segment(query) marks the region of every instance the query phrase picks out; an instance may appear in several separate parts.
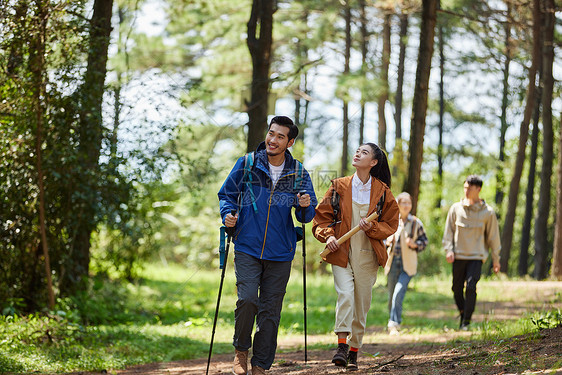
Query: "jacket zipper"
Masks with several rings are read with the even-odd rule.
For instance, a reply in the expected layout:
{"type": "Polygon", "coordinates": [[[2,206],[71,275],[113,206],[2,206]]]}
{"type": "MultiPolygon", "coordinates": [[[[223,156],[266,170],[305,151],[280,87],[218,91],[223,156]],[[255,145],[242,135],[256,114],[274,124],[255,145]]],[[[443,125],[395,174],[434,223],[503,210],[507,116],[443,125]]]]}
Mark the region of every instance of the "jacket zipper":
{"type": "Polygon", "coordinates": [[[268,212],[266,222],[266,227],[265,229],[263,243],[260,258],[261,260],[263,257],[263,252],[264,252],[267,234],[269,219],[271,205],[272,201],[272,197],[276,187],[277,183],[283,178],[296,174],[296,172],[294,172],[280,177],[274,185],[270,195],[268,207],[268,212]]]}

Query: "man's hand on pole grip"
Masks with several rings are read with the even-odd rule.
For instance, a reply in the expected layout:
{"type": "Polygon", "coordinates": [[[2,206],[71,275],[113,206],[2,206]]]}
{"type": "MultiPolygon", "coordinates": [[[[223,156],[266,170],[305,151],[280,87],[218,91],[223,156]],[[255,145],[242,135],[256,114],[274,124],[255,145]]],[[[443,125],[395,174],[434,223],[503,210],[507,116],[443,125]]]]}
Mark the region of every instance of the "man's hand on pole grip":
{"type": "Polygon", "coordinates": [[[235,210],[233,215],[233,213],[228,213],[225,218],[225,226],[231,228],[235,226],[237,222],[238,216],[238,214],[235,210]]]}

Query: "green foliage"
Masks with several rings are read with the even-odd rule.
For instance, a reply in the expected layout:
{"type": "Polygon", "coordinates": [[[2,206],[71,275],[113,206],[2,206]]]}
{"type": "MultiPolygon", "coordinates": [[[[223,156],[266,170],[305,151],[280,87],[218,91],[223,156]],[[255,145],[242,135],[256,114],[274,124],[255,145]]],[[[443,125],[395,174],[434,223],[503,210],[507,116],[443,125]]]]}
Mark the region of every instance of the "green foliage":
{"type": "Polygon", "coordinates": [[[80,14],[83,10],[83,2],[78,1],[59,7],[46,6],[46,11],[53,21],[47,24],[46,55],[46,68],[50,73],[49,77],[43,72],[46,81],[38,83],[30,79],[32,50],[28,49],[37,41],[40,23],[37,17],[35,5],[22,3],[7,13],[8,17],[0,19],[0,29],[6,31],[0,41],[0,69],[8,74],[0,74],[0,89],[2,100],[0,111],[0,211],[0,258],[3,277],[0,282],[0,307],[16,307],[8,301],[21,300],[17,307],[26,311],[40,310],[46,298],[44,260],[40,253],[38,210],[37,161],[36,149],[38,120],[32,94],[37,88],[37,84],[44,84],[46,88],[42,104],[43,124],[41,148],[45,190],[47,236],[51,251],[51,261],[55,281],[60,273],[60,266],[68,255],[72,229],[76,216],[72,216],[73,179],[79,167],[75,165],[77,156],[76,105],[72,93],[78,74],[77,64],[83,55],[84,19],[68,17],[70,13],[80,14]],[[60,50],[65,48],[73,51],[62,56],[60,50]]]}
{"type": "MultiPolygon", "coordinates": [[[[30,79],[32,51],[30,47],[37,41],[40,22],[37,18],[37,4],[25,2],[7,5],[11,8],[6,18],[0,18],[0,29],[3,33],[0,43],[0,70],[7,73],[0,75],[0,177],[0,270],[4,276],[0,280],[0,309],[8,308],[12,311],[40,311],[46,303],[46,280],[39,231],[37,164],[36,148],[38,119],[35,106],[40,104],[42,116],[41,152],[45,191],[45,213],[48,245],[55,289],[60,293],[63,278],[73,279],[79,245],[80,223],[86,221],[95,226],[99,224],[102,232],[109,233],[101,258],[105,259],[106,265],[97,269],[104,271],[112,267],[128,278],[134,277],[136,263],[152,251],[151,242],[144,243],[144,248],[138,248],[153,226],[145,227],[152,202],[148,198],[151,179],[159,179],[165,154],[149,154],[141,145],[124,153],[115,148],[117,126],[111,130],[103,128],[101,156],[96,168],[88,168],[83,161],[88,158],[84,152],[84,129],[80,121],[80,102],[84,98],[83,67],[87,57],[89,24],[86,17],[85,2],[75,1],[61,5],[44,3],[49,20],[47,24],[45,45],[46,53],[45,71],[41,72],[44,81],[39,83],[30,79]],[[37,90],[37,85],[44,85],[45,93],[40,103],[35,103],[31,94],[37,90]]],[[[89,247],[89,235],[86,239],[86,253],[89,247]]],[[[165,132],[167,127],[163,126],[158,130],[165,132]]]]}
{"type": "MultiPolygon", "coordinates": [[[[178,128],[174,140],[164,147],[178,156],[177,170],[169,175],[170,183],[155,183],[148,187],[150,193],[143,207],[146,207],[145,222],[150,228],[142,238],[143,244],[139,245],[139,250],[158,258],[193,265],[211,267],[215,255],[218,251],[218,234],[221,223],[218,211],[218,200],[216,194],[229,170],[239,156],[215,151],[233,140],[243,143],[241,129],[230,129],[207,125],[192,124],[178,128]],[[143,250],[147,244],[151,246],[151,250],[143,250]]],[[[100,244],[99,249],[103,252],[104,245],[100,244]]]]}
{"type": "Polygon", "coordinates": [[[556,311],[551,311],[543,312],[536,314],[532,318],[531,316],[531,321],[535,327],[539,330],[561,326],[562,326],[562,313],[561,309],[556,311]]]}

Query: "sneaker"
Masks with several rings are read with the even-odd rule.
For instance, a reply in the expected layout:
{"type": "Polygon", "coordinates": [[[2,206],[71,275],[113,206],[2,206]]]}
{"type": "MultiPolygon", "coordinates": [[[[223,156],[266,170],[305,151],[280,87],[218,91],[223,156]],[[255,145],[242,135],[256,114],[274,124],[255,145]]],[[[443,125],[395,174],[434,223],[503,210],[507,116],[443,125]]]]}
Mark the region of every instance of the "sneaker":
{"type": "Polygon", "coordinates": [[[388,331],[390,335],[399,335],[400,324],[391,320],[389,320],[387,326],[388,331]]]}
{"type": "Polygon", "coordinates": [[[252,369],[252,375],[264,375],[266,374],[265,369],[262,368],[258,366],[253,366],[252,369]]]}
{"type": "Polygon", "coordinates": [[[249,352],[247,351],[243,351],[235,350],[235,357],[234,359],[232,372],[236,375],[247,375],[248,369],[248,364],[247,366],[249,352]]]}
{"type": "Polygon", "coordinates": [[[338,346],[337,351],[332,360],[332,361],[336,366],[340,366],[345,367],[347,364],[349,345],[347,344],[339,343],[338,346]]]}
{"type": "Polygon", "coordinates": [[[352,371],[358,370],[357,361],[358,352],[354,351],[351,351],[348,353],[347,370],[352,371]]]}
{"type": "Polygon", "coordinates": [[[470,322],[468,321],[463,321],[460,326],[460,330],[465,331],[469,331],[470,329],[470,322]]]}
{"type": "Polygon", "coordinates": [[[389,326],[388,329],[389,335],[394,336],[398,336],[400,334],[398,326],[389,326]]]}

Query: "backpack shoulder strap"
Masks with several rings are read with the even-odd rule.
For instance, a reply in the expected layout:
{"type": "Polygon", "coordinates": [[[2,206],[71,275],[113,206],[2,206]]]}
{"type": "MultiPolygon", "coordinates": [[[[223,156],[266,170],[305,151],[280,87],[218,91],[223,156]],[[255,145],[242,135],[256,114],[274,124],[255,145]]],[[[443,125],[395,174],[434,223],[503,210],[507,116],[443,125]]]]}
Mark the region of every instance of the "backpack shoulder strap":
{"type": "Polygon", "coordinates": [[[301,188],[303,181],[304,169],[302,164],[299,160],[295,159],[295,169],[296,175],[294,183],[294,190],[298,192],[301,188]]]}
{"type": "Polygon", "coordinates": [[[411,231],[410,238],[416,238],[418,227],[418,220],[416,216],[412,214],[413,220],[411,231]]]}
{"type": "Polygon", "coordinates": [[[254,159],[254,152],[250,152],[245,155],[244,168],[244,175],[243,180],[245,181],[249,178],[250,182],[252,177],[250,173],[253,167],[254,159]]]}
{"type": "Polygon", "coordinates": [[[327,227],[331,227],[336,225],[339,221],[338,222],[338,218],[340,211],[340,196],[338,192],[336,190],[333,181],[332,182],[333,189],[332,191],[331,200],[331,204],[333,212],[333,222],[327,227]]]}
{"type": "Polygon", "coordinates": [[[251,172],[254,166],[254,162],[255,152],[250,152],[245,155],[244,166],[244,172],[243,176],[242,181],[245,187],[245,192],[249,192],[253,208],[257,214],[257,208],[256,199],[253,191],[252,184],[252,174],[251,172]]]}
{"type": "Polygon", "coordinates": [[[376,206],[376,211],[378,212],[378,216],[377,221],[379,222],[381,221],[382,211],[385,201],[386,191],[383,191],[383,194],[380,199],[376,206]]]}

